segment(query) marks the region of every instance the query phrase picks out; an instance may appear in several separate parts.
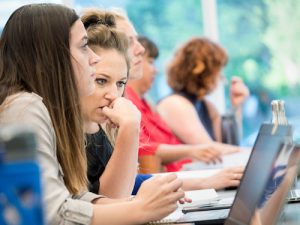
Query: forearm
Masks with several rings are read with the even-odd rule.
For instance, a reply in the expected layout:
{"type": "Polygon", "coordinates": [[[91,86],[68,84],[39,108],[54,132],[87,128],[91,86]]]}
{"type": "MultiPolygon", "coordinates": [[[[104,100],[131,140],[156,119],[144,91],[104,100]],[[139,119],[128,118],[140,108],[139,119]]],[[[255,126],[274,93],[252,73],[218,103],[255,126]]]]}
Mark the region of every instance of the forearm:
{"type": "Polygon", "coordinates": [[[116,141],[113,154],[107,165],[105,170],[100,179],[100,185],[99,190],[101,194],[113,198],[120,198],[130,196],[134,185],[135,179],[137,173],[138,151],[138,140],[139,126],[126,126],[120,127],[116,141]]]}
{"type": "Polygon", "coordinates": [[[178,130],[177,131],[173,130],[174,134],[180,139],[182,143],[187,144],[206,144],[212,142],[212,140],[211,138],[205,129],[201,126],[196,126],[196,124],[194,128],[190,126],[189,129],[182,129],[182,128],[178,130]]]}
{"type": "Polygon", "coordinates": [[[207,187],[205,180],[207,180],[204,178],[183,178],[185,179],[181,179],[183,180],[183,184],[182,189],[185,191],[195,190],[211,188],[213,187],[207,187]]]}
{"type": "Polygon", "coordinates": [[[158,156],[162,159],[162,163],[167,164],[165,163],[170,163],[176,161],[188,158],[190,158],[192,148],[194,148],[194,146],[190,145],[173,145],[162,144],[157,147],[156,155],[158,156]]]}
{"type": "Polygon", "coordinates": [[[123,202],[108,204],[95,204],[94,207],[93,215],[92,220],[92,225],[108,225],[106,224],[115,225],[127,225],[142,224],[146,222],[147,222],[146,213],[143,212],[138,205],[139,204],[135,201],[127,201],[123,202]]]}

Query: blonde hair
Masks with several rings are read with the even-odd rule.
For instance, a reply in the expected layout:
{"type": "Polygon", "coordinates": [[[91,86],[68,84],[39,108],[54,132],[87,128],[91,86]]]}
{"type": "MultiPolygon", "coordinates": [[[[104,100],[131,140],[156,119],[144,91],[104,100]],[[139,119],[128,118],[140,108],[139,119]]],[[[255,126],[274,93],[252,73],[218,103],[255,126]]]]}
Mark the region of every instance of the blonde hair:
{"type": "MultiPolygon", "coordinates": [[[[129,75],[130,59],[127,53],[129,45],[129,41],[127,35],[123,32],[117,30],[116,25],[116,19],[126,19],[125,15],[117,11],[106,11],[95,9],[90,9],[85,11],[85,13],[81,18],[82,22],[83,22],[88,34],[88,41],[90,46],[94,51],[98,47],[105,49],[113,49],[117,50],[120,54],[124,56],[126,62],[127,68],[127,76],[129,75]]],[[[109,123],[102,127],[113,147],[115,144],[116,138],[118,134],[118,128],[114,127],[109,123]]]]}

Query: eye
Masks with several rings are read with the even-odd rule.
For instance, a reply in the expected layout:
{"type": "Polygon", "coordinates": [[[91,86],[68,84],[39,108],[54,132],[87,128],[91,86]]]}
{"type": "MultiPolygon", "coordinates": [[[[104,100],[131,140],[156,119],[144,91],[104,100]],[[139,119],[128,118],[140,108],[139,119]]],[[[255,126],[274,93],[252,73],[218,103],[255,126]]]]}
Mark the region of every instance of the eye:
{"type": "Polygon", "coordinates": [[[108,81],[106,79],[102,78],[96,78],[96,80],[95,80],[97,84],[102,85],[103,85],[108,81]]]}
{"type": "Polygon", "coordinates": [[[130,36],[129,39],[129,46],[132,46],[134,44],[135,40],[136,39],[132,36],[130,36]]]}
{"type": "Polygon", "coordinates": [[[89,46],[88,43],[89,42],[85,42],[82,46],[83,49],[86,50],[87,50],[89,46]]]}
{"type": "Polygon", "coordinates": [[[119,81],[118,83],[117,81],[117,86],[118,88],[122,88],[125,87],[125,86],[127,82],[123,81],[119,81]]]}

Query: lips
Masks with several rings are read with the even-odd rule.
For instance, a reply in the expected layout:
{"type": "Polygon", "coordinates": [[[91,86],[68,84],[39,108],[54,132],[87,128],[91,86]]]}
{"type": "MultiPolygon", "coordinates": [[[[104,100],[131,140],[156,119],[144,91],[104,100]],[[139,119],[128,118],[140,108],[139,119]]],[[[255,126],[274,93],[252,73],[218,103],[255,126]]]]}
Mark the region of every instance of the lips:
{"type": "Polygon", "coordinates": [[[97,113],[102,113],[103,107],[98,107],[96,110],[97,113]]]}

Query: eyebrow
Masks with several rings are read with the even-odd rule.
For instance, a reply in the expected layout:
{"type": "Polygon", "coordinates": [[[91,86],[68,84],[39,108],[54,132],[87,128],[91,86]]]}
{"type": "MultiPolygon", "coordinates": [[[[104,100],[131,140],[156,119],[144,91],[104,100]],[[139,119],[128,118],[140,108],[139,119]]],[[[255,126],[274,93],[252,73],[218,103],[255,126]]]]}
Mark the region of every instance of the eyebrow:
{"type": "MultiPolygon", "coordinates": [[[[100,75],[110,79],[112,77],[110,76],[102,73],[98,73],[95,75],[100,75]]],[[[120,78],[120,80],[126,80],[129,78],[127,76],[125,77],[120,78]]]]}

